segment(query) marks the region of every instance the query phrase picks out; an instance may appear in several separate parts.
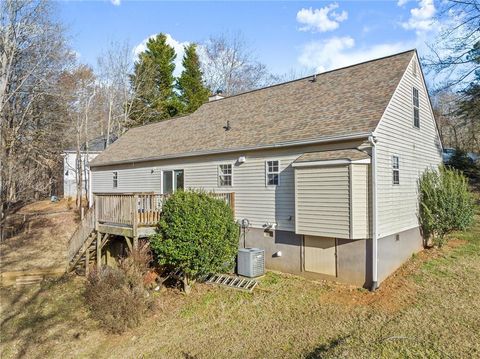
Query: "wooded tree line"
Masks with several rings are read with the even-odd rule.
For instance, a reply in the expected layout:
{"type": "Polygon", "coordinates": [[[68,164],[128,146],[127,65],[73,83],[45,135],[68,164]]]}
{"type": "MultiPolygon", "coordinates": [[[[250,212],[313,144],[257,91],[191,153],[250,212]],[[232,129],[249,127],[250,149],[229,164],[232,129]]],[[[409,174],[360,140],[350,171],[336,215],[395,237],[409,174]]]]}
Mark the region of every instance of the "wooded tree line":
{"type": "Polygon", "coordinates": [[[182,62],[183,70],[177,79],[174,75],[176,54],[163,33],[148,40],[145,50],[134,60],[132,48],[127,42],[114,42],[100,55],[95,68],[80,62],[67,41],[65,27],[58,21],[56,3],[46,0],[2,0],[0,4],[0,131],[1,142],[0,165],[0,221],[18,204],[61,193],[63,185],[63,149],[74,149],[77,153],[77,205],[81,206],[82,177],[80,151],[89,151],[89,140],[100,137],[105,138],[107,146],[111,140],[131,127],[190,113],[207,101],[210,93],[220,90],[229,95],[270,84],[279,79],[268,72],[265,66],[257,61],[240,34],[225,34],[211,37],[201,46],[193,43],[186,45],[182,62]]]}
{"type": "Polygon", "coordinates": [[[436,86],[433,98],[434,109],[444,147],[456,148],[468,152],[480,153],[480,0],[450,0],[441,4],[438,20],[442,21],[448,17],[449,25],[443,28],[435,42],[430,45],[431,54],[423,59],[427,69],[435,74],[436,86]]]}

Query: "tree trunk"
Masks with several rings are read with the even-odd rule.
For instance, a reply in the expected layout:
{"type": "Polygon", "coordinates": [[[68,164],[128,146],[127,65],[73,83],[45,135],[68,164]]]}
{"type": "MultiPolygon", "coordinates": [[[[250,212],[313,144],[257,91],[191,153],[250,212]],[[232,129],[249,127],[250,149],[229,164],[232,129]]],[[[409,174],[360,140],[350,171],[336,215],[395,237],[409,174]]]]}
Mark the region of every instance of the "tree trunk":
{"type": "Polygon", "coordinates": [[[185,274],[183,281],[182,281],[184,293],[188,296],[191,292],[192,287],[195,282],[195,280],[188,275],[185,274]]]}

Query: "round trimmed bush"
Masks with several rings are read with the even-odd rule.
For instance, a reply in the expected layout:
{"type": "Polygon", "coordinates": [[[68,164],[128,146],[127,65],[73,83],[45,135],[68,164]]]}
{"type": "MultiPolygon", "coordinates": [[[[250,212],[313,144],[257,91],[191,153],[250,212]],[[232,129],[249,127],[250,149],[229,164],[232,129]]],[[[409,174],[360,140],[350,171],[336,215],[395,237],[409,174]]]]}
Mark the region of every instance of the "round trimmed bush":
{"type": "Polygon", "coordinates": [[[230,207],[222,200],[214,198],[205,192],[179,191],[171,195],[164,204],[161,217],[157,229],[157,233],[150,238],[151,247],[157,257],[159,264],[182,270],[185,274],[183,283],[185,291],[189,293],[191,284],[200,276],[229,269],[233,266],[238,248],[239,230],[230,207]]]}

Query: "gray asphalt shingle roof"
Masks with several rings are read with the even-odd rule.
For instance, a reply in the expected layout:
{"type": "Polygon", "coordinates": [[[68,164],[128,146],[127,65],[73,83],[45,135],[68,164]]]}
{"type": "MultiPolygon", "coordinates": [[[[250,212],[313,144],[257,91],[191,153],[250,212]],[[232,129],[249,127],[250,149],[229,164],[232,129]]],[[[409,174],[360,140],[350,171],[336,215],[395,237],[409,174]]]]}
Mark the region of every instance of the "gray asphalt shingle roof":
{"type": "Polygon", "coordinates": [[[204,104],[192,114],[131,129],[99,155],[90,166],[105,165],[118,162],[141,161],[158,158],[200,154],[211,151],[225,152],[292,142],[368,133],[375,129],[412,57],[415,50],[406,52],[317,75],[316,81],[312,81],[313,76],[229,97],[204,104]],[[228,120],[231,129],[224,130],[228,120]]]}

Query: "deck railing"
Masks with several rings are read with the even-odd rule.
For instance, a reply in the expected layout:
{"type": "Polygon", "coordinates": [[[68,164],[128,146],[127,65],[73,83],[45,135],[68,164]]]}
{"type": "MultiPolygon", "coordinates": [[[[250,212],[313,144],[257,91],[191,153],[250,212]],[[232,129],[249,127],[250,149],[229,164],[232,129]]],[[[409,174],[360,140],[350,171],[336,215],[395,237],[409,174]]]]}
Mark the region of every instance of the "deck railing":
{"type": "MultiPolygon", "coordinates": [[[[95,216],[97,223],[102,223],[117,224],[134,227],[149,226],[154,226],[159,220],[163,205],[168,195],[149,193],[124,193],[120,194],[94,194],[95,210],[95,216]]],[[[211,193],[211,196],[224,200],[234,211],[235,205],[235,197],[233,192],[227,193],[211,193]]]]}
{"type": "Polygon", "coordinates": [[[86,240],[93,230],[95,225],[94,209],[92,208],[87,210],[83,218],[72,235],[69,241],[68,256],[68,262],[70,262],[84,244],[86,240]]]}

